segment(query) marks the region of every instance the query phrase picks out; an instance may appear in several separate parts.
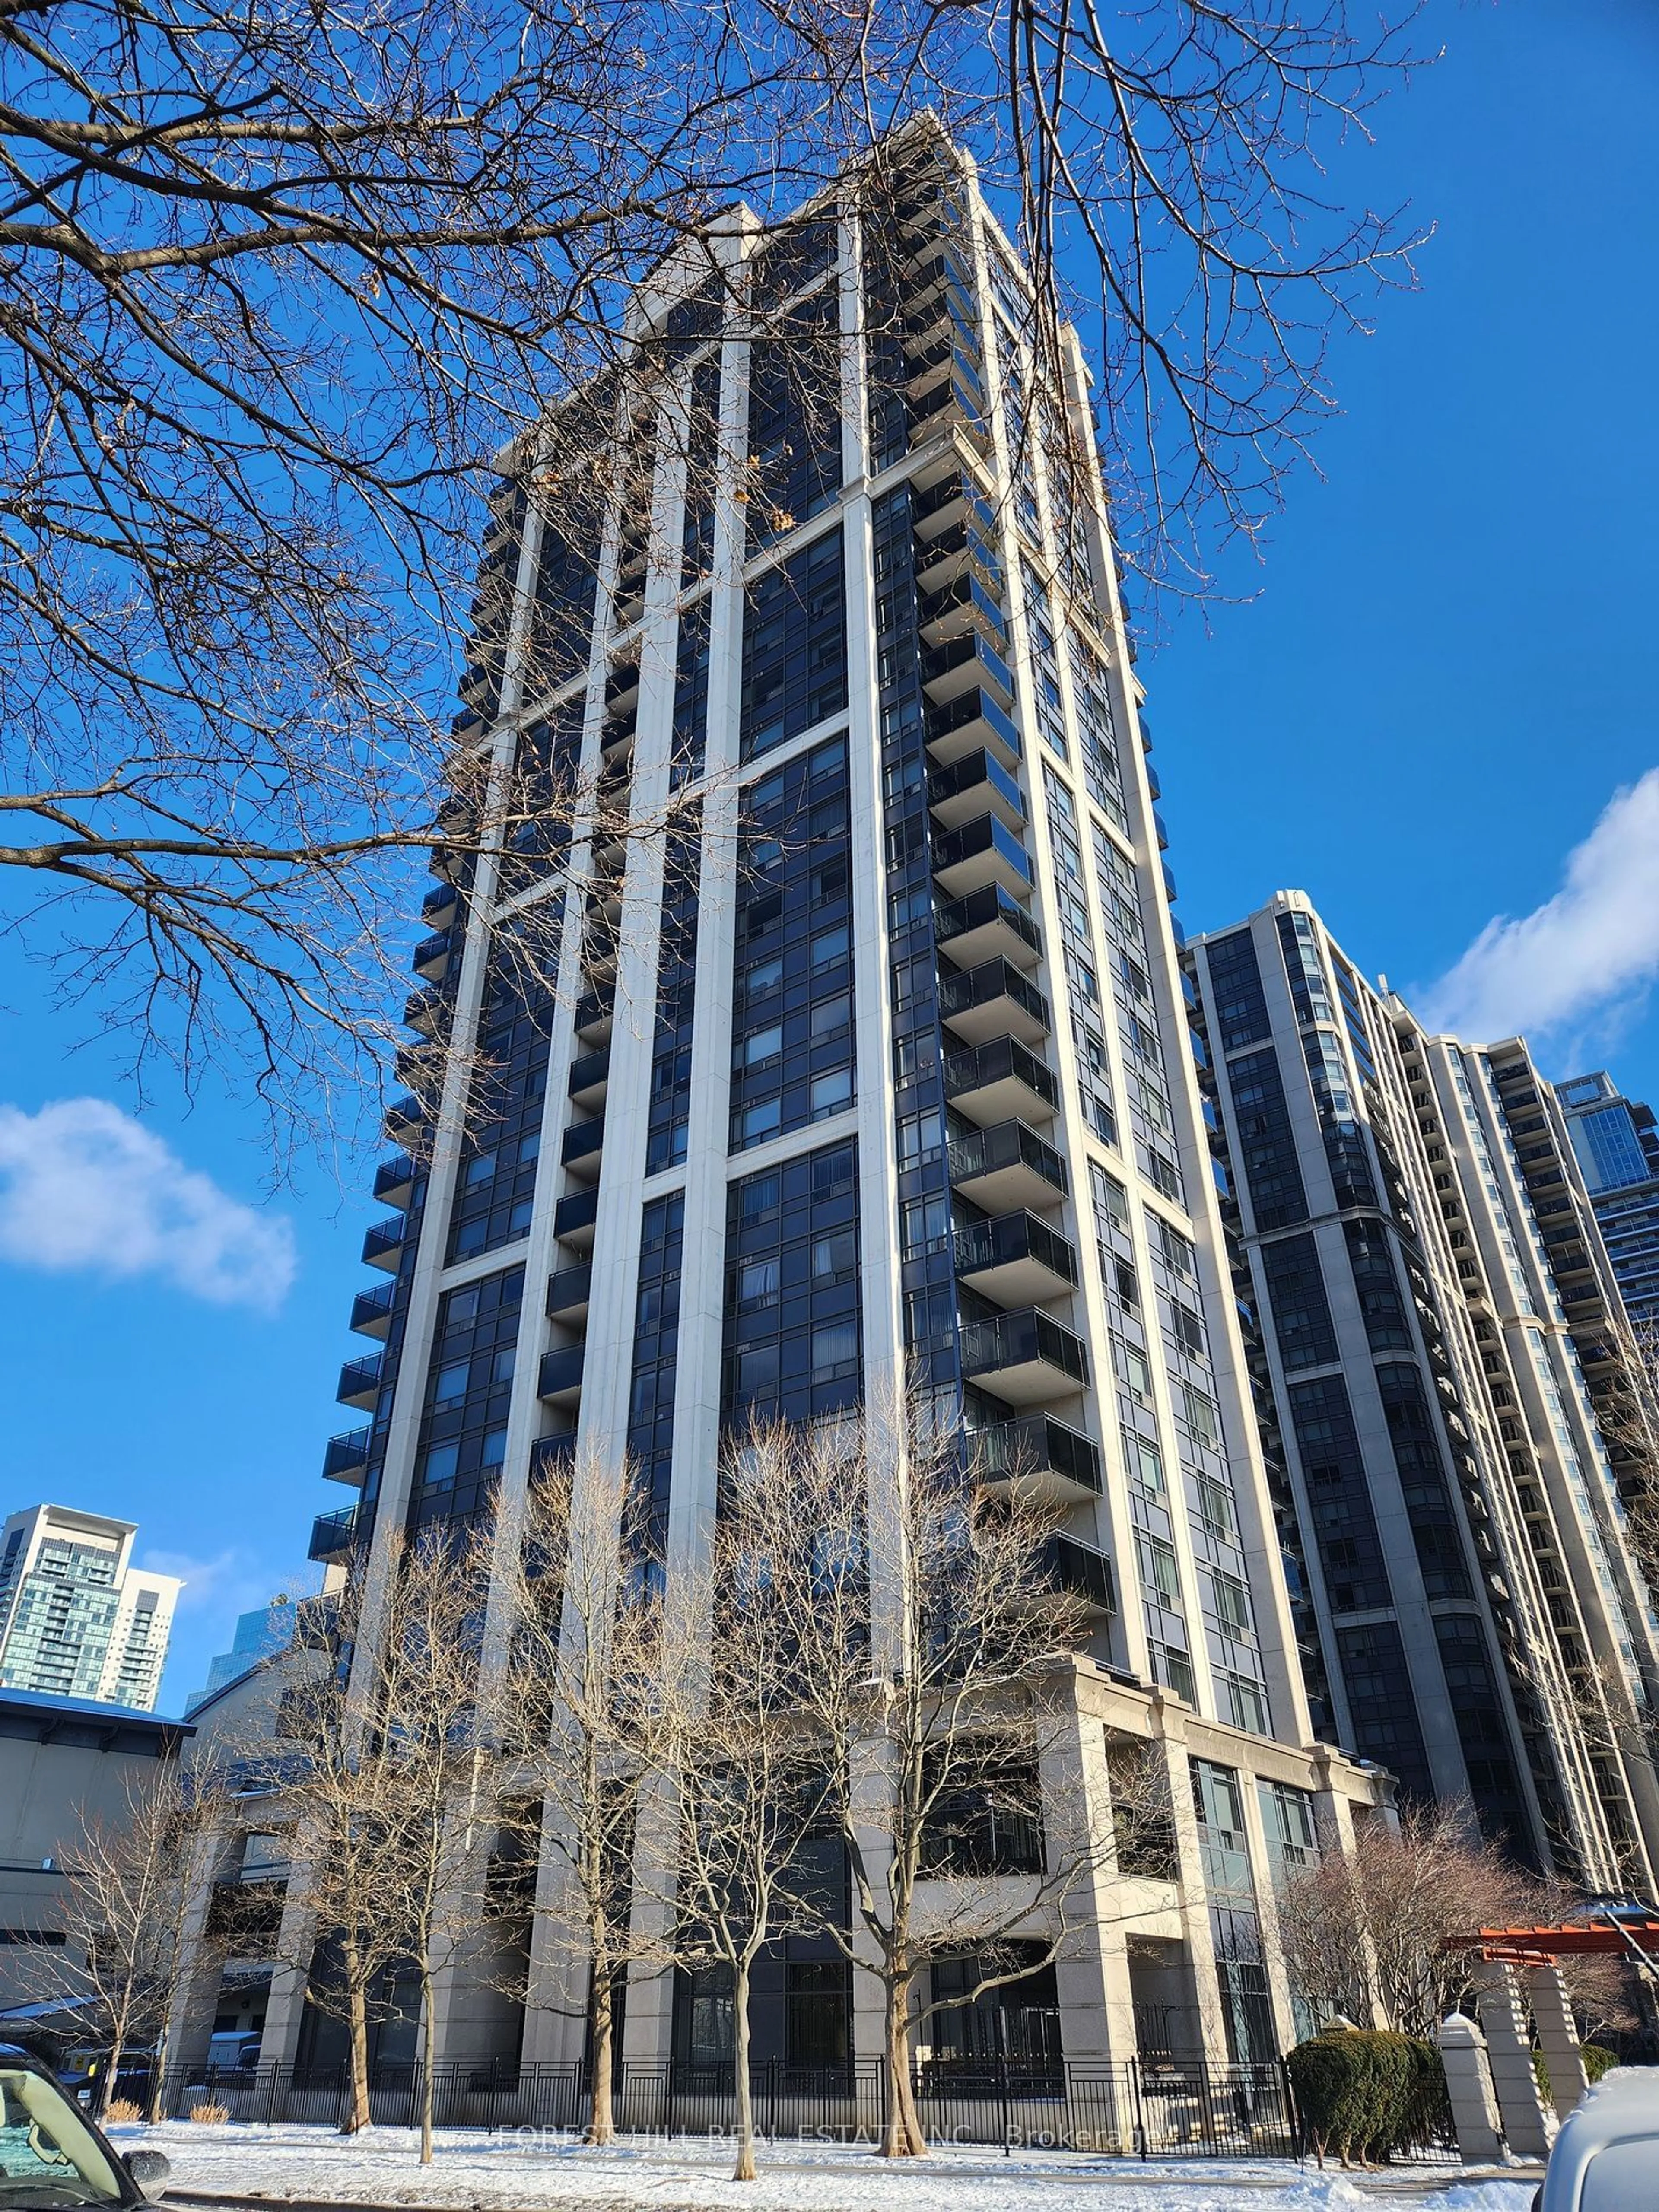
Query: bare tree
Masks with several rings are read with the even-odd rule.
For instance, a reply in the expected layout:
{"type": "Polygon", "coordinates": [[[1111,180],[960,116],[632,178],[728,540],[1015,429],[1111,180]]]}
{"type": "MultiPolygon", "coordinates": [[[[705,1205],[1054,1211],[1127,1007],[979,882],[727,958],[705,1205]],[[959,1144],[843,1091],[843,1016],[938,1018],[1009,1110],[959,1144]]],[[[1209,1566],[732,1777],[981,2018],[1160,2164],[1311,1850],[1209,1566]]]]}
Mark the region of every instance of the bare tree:
{"type": "MultiPolygon", "coordinates": [[[[139,1071],[158,1050],[194,1073],[234,1053],[277,1110],[315,1113],[307,1089],[386,1041],[386,898],[402,889],[401,852],[434,839],[485,857],[570,805],[534,746],[451,747],[442,677],[469,639],[468,722],[493,714],[526,519],[569,562],[569,608],[589,603],[608,514],[640,508],[631,431],[676,385],[677,347],[619,337],[629,282],[678,251],[721,297],[710,218],[744,198],[772,219],[932,101],[1016,210],[1041,278],[1040,344],[1054,357],[1074,244],[1098,274],[1104,356],[1102,427],[1121,523],[1142,494],[1144,568],[1201,581],[1208,517],[1250,535],[1329,399],[1324,338],[1404,268],[1401,227],[1345,206],[1320,167],[1400,66],[1399,40],[1352,21],[1345,0],[1306,10],[1164,0],[1153,8],[1054,15],[1018,0],[970,9],[757,0],[712,13],[690,1],[410,1],[247,15],[212,0],[166,0],[138,17],[118,0],[33,0],[0,10],[0,802],[15,826],[0,850],[14,924],[104,1030],[125,1028],[139,1071]],[[476,597],[472,546],[487,500],[495,520],[476,597]]],[[[527,638],[532,675],[562,665],[545,629],[527,638]]],[[[777,343],[806,358],[825,334],[789,325],[777,343]]]]}
{"type": "MultiPolygon", "coordinates": [[[[556,1877],[535,1899],[535,1924],[564,1984],[585,1977],[592,2093],[588,2140],[598,2144],[612,2141],[617,1994],[635,1960],[665,1969],[669,1957],[664,1920],[641,1844],[642,1806],[654,1790],[672,1740],[673,1707],[659,1686],[684,1674],[683,1662],[669,1662],[659,1570],[636,1522],[628,1465],[588,1451],[567,1464],[546,1467],[530,1487],[522,1525],[503,1546],[497,1589],[509,1642],[503,1674],[503,1747],[511,1759],[514,1804],[533,1808],[538,1854],[544,1846],[556,1877]]],[[[543,1995],[532,1984],[526,2001],[536,2004],[543,1995]]]]}
{"type": "Polygon", "coordinates": [[[799,1579],[812,1565],[797,1540],[787,1555],[778,1552],[794,1455],[788,1431],[770,1427],[728,1455],[720,1486],[720,1513],[703,1572],[683,1574],[670,1590],[662,1678],[672,1739],[665,1750],[675,1820],[675,1964],[690,1971],[711,1970],[730,1979],[737,2124],[736,2180],[756,2179],[750,2008],[753,1969],[769,1948],[794,1930],[817,1931],[829,1905],[814,1848],[834,1838],[826,1831],[836,1790],[826,1746],[810,1721],[811,1698],[803,1695],[799,1613],[808,1597],[799,1579]]]}
{"type": "Polygon", "coordinates": [[[436,1528],[392,1543],[372,1599],[362,1577],[339,1594],[335,1650],[355,1652],[351,1668],[322,1660],[289,1680],[274,1724],[286,1750],[274,1802],[295,1840],[290,1887],[303,1911],[311,2002],[347,2024],[351,2094],[345,2132],[369,2124],[369,2030],[391,1978],[411,1972],[421,1992],[421,2161],[430,2162],[436,2057],[435,1977],[486,1918],[489,1849],[496,1825],[499,1671],[481,1663],[494,1528],[489,1517],[478,1527],[436,1528]]]}
{"type": "Polygon", "coordinates": [[[827,1808],[850,1868],[851,1926],[822,1907],[820,1925],[855,1968],[873,1974],[883,1985],[890,2091],[882,2154],[915,2156],[927,2150],[911,2080],[911,2037],[945,2002],[923,1993],[933,1964],[969,1955],[980,1961],[973,1988],[948,2002],[969,2004],[1053,1960],[1066,1939],[1068,1906],[1091,1870],[1110,1858],[1111,1834],[1100,1832],[1071,1753],[1069,1654],[1084,1638],[1083,1611],[1055,1583],[1050,1547],[1058,1517],[1022,1470],[964,1468],[955,1424],[937,1425],[930,1400],[913,1396],[884,1415],[762,1433],[754,1443],[750,1543],[766,1559],[769,1585],[789,1609],[801,1714],[832,1783],[827,1808]],[[1043,1794],[1061,1816],[1044,1827],[1043,1794]]]}
{"type": "Polygon", "coordinates": [[[497,1827],[501,1724],[501,1671],[483,1662],[483,1636],[494,1549],[494,1520],[490,1516],[480,1525],[458,1530],[440,1522],[393,1548],[370,1662],[353,1683],[353,1696],[362,1703],[359,1768],[375,1777],[373,1795],[388,1824],[391,1921],[419,1984],[422,2027],[420,2160],[431,2163],[437,2058],[436,1979],[460,1947],[480,1930],[487,1916],[489,1854],[497,1827]]]}
{"type": "Polygon", "coordinates": [[[213,1826],[216,1799],[211,1780],[168,1759],[127,1784],[123,1817],[85,1819],[76,1838],[65,1840],[62,1856],[72,1866],[60,1923],[64,1948],[43,1955],[52,1960],[50,1988],[42,1981],[40,1995],[64,1996],[67,1958],[69,1995],[85,2000],[82,2014],[88,2034],[104,2046],[94,2100],[95,2115],[105,2117],[126,2054],[142,2051],[149,2063],[150,2112],[154,2118],[167,2056],[167,2027],[185,1954],[185,1928],[192,1901],[191,1883],[197,1842],[213,1826]]]}
{"type": "Polygon", "coordinates": [[[1535,1887],[1494,1846],[1476,1840],[1466,1807],[1442,1806],[1402,1810],[1397,1831],[1372,1820],[1357,1826],[1352,1850],[1328,1850],[1314,1866],[1291,1872],[1278,1896],[1281,1941],[1291,1978],[1312,2008],[1369,2023],[1375,2005],[1387,2026],[1406,2034],[1431,2038],[1441,2021],[1468,1996],[1475,1954],[1447,1946],[1481,1925],[1513,1924],[1535,1909],[1535,1887]]]}

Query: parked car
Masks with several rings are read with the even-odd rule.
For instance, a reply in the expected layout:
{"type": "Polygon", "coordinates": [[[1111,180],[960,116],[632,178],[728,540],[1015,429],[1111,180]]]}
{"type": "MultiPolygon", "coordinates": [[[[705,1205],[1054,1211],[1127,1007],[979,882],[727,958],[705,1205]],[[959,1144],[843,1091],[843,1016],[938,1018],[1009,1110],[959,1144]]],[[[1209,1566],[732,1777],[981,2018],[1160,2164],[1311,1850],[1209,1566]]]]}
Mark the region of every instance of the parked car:
{"type": "Polygon", "coordinates": [[[170,2176],[170,2162],[159,2152],[137,2148],[124,2158],[69,2097],[45,2066],[21,2048],[0,2044],[0,2212],[56,2212],[56,2209],[100,2206],[137,2208],[160,2197],[170,2176]]]}
{"type": "Polygon", "coordinates": [[[1550,2154],[1544,2181],[1534,2197],[1534,2212],[1651,2212],[1659,2201],[1659,2068],[1620,2068],[1610,2070],[1586,2095],[1564,2123],[1550,2154]]]}
{"type": "Polygon", "coordinates": [[[258,2066],[262,2039],[261,2031],[228,2031],[213,2033],[209,2041],[207,2061],[210,2075],[252,2072],[258,2066]]]}
{"type": "MultiPolygon", "coordinates": [[[[96,2100],[96,2092],[107,2069],[108,2051],[99,2047],[81,2047],[72,2051],[57,2075],[60,2084],[84,2106],[90,2107],[96,2100]]],[[[149,2097],[155,2063],[154,2054],[147,2051],[123,2051],[110,2096],[124,2100],[143,2106],[149,2097]]]]}

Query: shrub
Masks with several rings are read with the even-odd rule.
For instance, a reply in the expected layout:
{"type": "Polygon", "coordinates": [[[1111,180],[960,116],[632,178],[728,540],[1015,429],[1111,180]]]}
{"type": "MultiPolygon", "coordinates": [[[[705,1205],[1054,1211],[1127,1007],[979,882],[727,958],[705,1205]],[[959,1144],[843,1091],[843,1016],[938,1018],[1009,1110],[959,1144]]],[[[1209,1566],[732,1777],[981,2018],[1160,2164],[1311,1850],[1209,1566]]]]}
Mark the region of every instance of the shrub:
{"type": "Polygon", "coordinates": [[[228,2107],[208,2100],[191,2105],[188,2116],[192,2123],[207,2125],[222,2124],[228,2120],[228,2107]]]}
{"type": "Polygon", "coordinates": [[[1334,2150],[1344,2166],[1378,2162],[1433,2130],[1443,2112],[1445,2096],[1443,2069],[1433,2045],[1388,2031],[1328,2031],[1291,2051],[1287,2062],[1300,2115],[1322,2166],[1327,2150],[1334,2150]]]}
{"type": "Polygon", "coordinates": [[[104,2115],[105,2119],[111,2122],[136,2122],[143,2117],[143,2109],[139,2103],[129,2099],[116,2098],[111,2100],[104,2115]]]}
{"type": "Polygon", "coordinates": [[[1617,2054],[1607,2047],[1592,2042],[1581,2045],[1581,2055],[1589,2082],[1593,2085],[1610,2069],[1619,2063],[1617,2054]]]}

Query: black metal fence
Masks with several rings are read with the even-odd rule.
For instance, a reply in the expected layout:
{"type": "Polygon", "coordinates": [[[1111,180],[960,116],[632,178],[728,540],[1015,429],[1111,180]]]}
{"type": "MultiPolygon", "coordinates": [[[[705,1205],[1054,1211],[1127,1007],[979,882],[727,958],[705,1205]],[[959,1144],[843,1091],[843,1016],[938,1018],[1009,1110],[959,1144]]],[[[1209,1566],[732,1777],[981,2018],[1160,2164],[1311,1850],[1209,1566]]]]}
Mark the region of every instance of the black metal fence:
{"type": "MultiPolygon", "coordinates": [[[[929,2142],[1065,2149],[1129,2157],[1299,2157],[1304,2148],[1285,2069],[1279,2063],[1239,2065],[1131,2059],[1119,2063],[923,2065],[913,2079],[922,2125],[929,2142]]],[[[586,2126],[591,2105],[588,2071],[584,2065],[545,2062],[510,2068],[441,2064],[433,2079],[435,2124],[501,2131],[575,2132],[586,2126]]],[[[752,2069],[757,2128],[767,2137],[828,2142],[877,2140],[888,2117],[887,2072],[879,2060],[814,2071],[766,2062],[752,2069]]],[[[200,2106],[222,2106],[231,2121],[340,2126],[349,2108],[349,2083],[343,2068],[169,2070],[161,2103],[166,2118],[187,2118],[200,2106]]],[[[732,2068],[626,2061],[615,2076],[615,2122],[619,2133],[706,2137],[729,2135],[736,2123],[732,2068]]],[[[370,2079],[370,2116],[377,2125],[413,2125],[419,2120],[422,2076],[418,2066],[380,2066],[370,2079]]]]}

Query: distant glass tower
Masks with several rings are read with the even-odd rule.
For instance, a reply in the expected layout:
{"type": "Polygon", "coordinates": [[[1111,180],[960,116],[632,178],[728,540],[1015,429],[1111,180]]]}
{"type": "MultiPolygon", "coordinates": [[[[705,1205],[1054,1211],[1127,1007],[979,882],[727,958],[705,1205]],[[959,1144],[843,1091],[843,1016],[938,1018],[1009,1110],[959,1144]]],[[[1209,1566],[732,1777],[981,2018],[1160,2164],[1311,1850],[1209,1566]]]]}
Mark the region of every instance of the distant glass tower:
{"type": "Polygon", "coordinates": [[[1628,1314],[1632,1320],[1659,1327],[1659,1132],[1651,1107],[1627,1100],[1605,1071],[1553,1085],[1628,1314]]]}
{"type": "Polygon", "coordinates": [[[96,1700],[146,1711],[155,1709],[180,1579],[134,1567],[131,1557],[137,1525],[56,1505],[39,1505],[12,1515],[0,1528],[0,1687],[96,1700]]]}
{"type": "MultiPolygon", "coordinates": [[[[1270,1914],[1275,1875],[1387,1802],[1382,1778],[1314,1741],[1197,1087],[1168,872],[1076,340],[1037,358],[1029,284],[960,155],[926,127],[902,141],[880,191],[862,175],[779,231],[739,212],[698,253],[641,285],[630,325],[660,378],[582,394],[608,463],[592,516],[538,511],[527,451],[495,501],[457,739],[531,775],[580,771],[610,810],[473,860],[439,848],[407,1065],[436,1071],[392,1108],[376,1189],[396,1210],[365,1241],[384,1285],[357,1298],[352,1324],[380,1346],[344,1370],[339,1395],[365,1419],[329,1444],[325,1471],[362,1497],[316,1524],[313,1558],[356,1563],[397,1532],[464,1518],[584,1443],[633,1460],[658,1553],[672,1576],[713,1503],[721,1434],[756,1409],[804,1420],[844,1411],[915,1370],[993,1468],[1023,1468],[1067,1510],[1057,1567],[1088,1599],[1097,1629],[1076,1692],[1089,1743],[1152,1743],[1170,1765],[1179,1864],[1133,1942],[1116,1882],[1055,1967],[1012,1998],[1045,2050],[1082,2060],[1164,2051],[1274,2056],[1296,2032],[1270,1914]],[[528,921],[558,925],[556,985],[520,957],[528,921]],[[668,836],[627,836],[609,818],[656,819],[677,800],[668,836]],[[767,336],[747,337],[743,302],[767,312],[767,336]]],[[[787,1947],[755,2029],[762,2057],[879,2050],[874,1990],[787,1947]]],[[[445,2057],[579,2056],[580,2018],[511,2015],[481,1971],[446,2017],[445,2057]]],[[[686,2048],[710,2008],[658,1979],[629,1990],[626,2050],[653,2063],[686,2048]]],[[[329,2029],[273,2001],[265,2057],[321,2051],[329,2029]]],[[[939,2014],[934,2051],[997,2047],[994,2021],[939,2014]]]]}
{"type": "Polygon", "coordinates": [[[185,1700],[185,1715],[188,1718],[204,1700],[263,1662],[289,1649],[294,1641],[299,1610],[294,1600],[283,1595],[260,1607],[239,1616],[229,1650],[211,1659],[204,1684],[185,1700]]]}
{"type": "Polygon", "coordinates": [[[1419,1799],[1468,1800],[1484,1832],[1535,1863],[1596,1888],[1650,1887],[1659,1850],[1659,1791],[1642,1752],[1644,1707],[1659,1691],[1656,1629],[1579,1353],[1594,1339],[1606,1384],[1605,1306],[1577,1226],[1571,1159],[1552,1152],[1524,1046],[1475,1047],[1425,1033],[1401,1002],[1367,985],[1300,892],[1282,892],[1243,924],[1196,939],[1188,951],[1232,1196],[1230,1214],[1247,1264],[1272,1449],[1284,1453],[1338,1741],[1386,1764],[1419,1799]]]}

